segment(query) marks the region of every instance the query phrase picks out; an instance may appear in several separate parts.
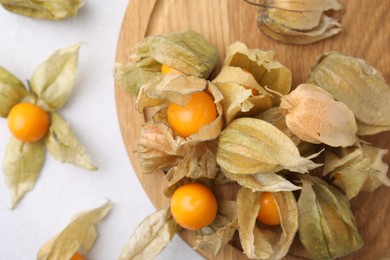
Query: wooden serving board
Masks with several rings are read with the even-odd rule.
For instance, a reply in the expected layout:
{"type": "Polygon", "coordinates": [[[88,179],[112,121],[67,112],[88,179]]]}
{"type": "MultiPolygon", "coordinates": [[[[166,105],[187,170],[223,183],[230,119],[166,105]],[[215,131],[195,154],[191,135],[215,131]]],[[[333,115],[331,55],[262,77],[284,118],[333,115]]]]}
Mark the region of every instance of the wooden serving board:
{"type": "MultiPolygon", "coordinates": [[[[333,50],[340,51],[353,56],[362,58],[382,72],[386,80],[390,83],[390,0],[368,0],[354,1],[340,0],[344,6],[345,10],[341,19],[343,30],[339,35],[314,44],[303,46],[286,45],[271,40],[258,30],[256,23],[256,8],[246,3],[242,0],[130,0],[122,26],[118,44],[116,62],[127,62],[129,49],[133,47],[147,35],[186,30],[190,28],[198,32],[218,48],[221,62],[224,58],[224,54],[227,46],[237,40],[241,41],[247,44],[249,48],[257,48],[265,50],[275,50],[278,60],[283,64],[291,69],[293,74],[293,87],[304,81],[311,68],[321,53],[333,50]]],[[[352,200],[352,206],[360,232],[366,243],[362,249],[343,259],[381,259],[390,257],[390,192],[390,188],[382,187],[372,193],[365,193],[352,200]]],[[[158,208],[168,205],[169,201],[162,195],[166,183],[162,174],[142,175],[140,171],[139,163],[136,152],[140,126],[148,119],[134,109],[135,97],[116,86],[115,91],[118,117],[124,143],[130,159],[139,179],[154,205],[158,208]]],[[[242,252],[229,244],[216,259],[246,259],[242,252]]],[[[375,145],[383,148],[390,149],[390,133],[388,132],[367,139],[375,145]]],[[[307,256],[299,241],[295,241],[287,259],[305,259],[307,256]]],[[[182,232],[181,236],[193,246],[194,236],[189,232],[182,232]]],[[[214,258],[200,251],[200,253],[208,259],[214,258]]],[[[390,158],[387,154],[386,160],[389,164],[390,158]]]]}

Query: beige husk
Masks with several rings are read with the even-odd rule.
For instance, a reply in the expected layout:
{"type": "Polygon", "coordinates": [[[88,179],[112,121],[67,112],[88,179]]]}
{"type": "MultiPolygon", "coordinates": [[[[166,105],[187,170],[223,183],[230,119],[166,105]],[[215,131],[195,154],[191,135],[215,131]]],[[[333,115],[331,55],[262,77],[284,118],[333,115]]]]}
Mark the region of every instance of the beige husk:
{"type": "Polygon", "coordinates": [[[38,253],[37,260],[67,260],[72,258],[75,253],[79,251],[88,252],[92,247],[98,235],[96,225],[105,218],[113,206],[110,202],[107,202],[98,208],[83,212],[74,217],[70,223],[66,227],[66,228],[56,235],[41,248],[38,253]]]}
{"type": "Polygon", "coordinates": [[[7,10],[14,13],[25,16],[38,19],[58,20],[62,20],[76,16],[79,9],[84,5],[85,1],[83,0],[42,0],[38,1],[24,0],[0,0],[0,4],[7,10]]]}
{"type": "Polygon", "coordinates": [[[309,254],[314,259],[332,259],[346,255],[358,249],[363,245],[363,241],[357,229],[356,223],[347,198],[341,191],[317,177],[306,175],[302,177],[302,190],[298,202],[299,224],[299,236],[302,243],[305,247],[309,254]]]}
{"type": "Polygon", "coordinates": [[[220,135],[219,140],[217,154],[217,164],[225,171],[236,174],[245,174],[268,173],[277,172],[284,169],[301,173],[305,173],[319,166],[309,159],[318,155],[317,153],[306,158],[301,157],[296,146],[290,138],[273,125],[263,120],[252,118],[240,118],[231,122],[220,135]]]}
{"type": "Polygon", "coordinates": [[[224,110],[224,117],[227,124],[236,118],[246,116],[253,116],[272,107],[272,98],[264,88],[260,86],[254,78],[253,75],[245,71],[238,67],[224,66],[219,74],[213,81],[224,97],[221,103],[224,110]]]}
{"type": "Polygon", "coordinates": [[[0,66],[0,117],[7,117],[8,114],[12,107],[19,103],[22,99],[28,95],[28,93],[23,84],[20,80],[11,73],[4,68],[0,66]]]}
{"type": "Polygon", "coordinates": [[[3,168],[4,180],[9,190],[11,198],[12,207],[13,209],[24,196],[28,192],[32,190],[38,178],[44,162],[45,158],[46,149],[43,141],[32,143],[24,143],[12,137],[9,141],[6,150],[3,162],[3,168]]]}
{"type": "Polygon", "coordinates": [[[241,186],[250,189],[254,192],[259,191],[273,192],[286,191],[291,191],[298,190],[301,188],[295,185],[280,175],[273,173],[263,173],[251,175],[243,174],[234,174],[227,171],[223,170],[225,176],[231,180],[237,182],[241,186]]]}
{"type": "Polygon", "coordinates": [[[346,104],[353,112],[357,119],[358,127],[357,135],[371,135],[390,130],[390,86],[386,83],[382,74],[363,60],[337,52],[329,52],[322,55],[312,69],[307,81],[317,85],[327,91],[336,99],[346,104]]]}
{"type": "Polygon", "coordinates": [[[137,227],[127,243],[123,248],[118,260],[136,260],[153,259],[169,244],[176,232],[178,227],[172,215],[169,206],[153,213],[143,220],[137,227]]]}
{"type": "Polygon", "coordinates": [[[165,64],[178,70],[186,74],[207,79],[218,63],[218,53],[216,49],[199,34],[191,30],[181,32],[169,33],[162,35],[151,35],[147,37],[130,51],[129,57],[131,62],[124,64],[115,64],[115,76],[121,87],[134,94],[138,93],[141,86],[149,81],[160,80],[162,76],[161,72],[161,65],[165,64]]]}
{"type": "Polygon", "coordinates": [[[57,160],[61,162],[68,163],[93,171],[99,168],[93,164],[89,156],[86,152],[85,149],[78,141],[75,137],[68,124],[58,113],[52,112],[51,115],[51,124],[45,141],[47,149],[52,156],[57,160]]]}
{"type": "Polygon", "coordinates": [[[348,199],[351,199],[359,194],[359,192],[364,191],[371,192],[383,185],[390,186],[390,180],[387,176],[389,166],[383,161],[384,156],[388,153],[388,150],[379,148],[366,144],[361,144],[357,146],[339,149],[336,154],[329,151],[325,152],[324,175],[329,174],[334,179],[333,183],[341,188],[345,192],[348,199]]]}
{"type": "Polygon", "coordinates": [[[200,249],[210,253],[216,256],[220,253],[230,240],[231,241],[235,232],[238,228],[238,219],[236,205],[236,201],[218,201],[218,213],[214,221],[208,226],[198,231],[197,237],[195,243],[194,249],[200,249]]]}
{"type": "Polygon", "coordinates": [[[286,117],[286,123],[291,132],[303,140],[312,143],[323,143],[335,147],[340,146],[344,147],[352,145],[357,141],[356,133],[357,127],[353,112],[342,102],[334,100],[333,96],[321,88],[311,84],[300,84],[297,88],[287,95],[282,97],[280,105],[280,110],[286,117]]]}
{"type": "Polygon", "coordinates": [[[341,31],[341,25],[338,20],[325,14],[325,11],[333,10],[339,12],[342,8],[341,4],[336,0],[308,0],[304,1],[282,0],[272,0],[265,3],[260,0],[258,11],[257,23],[260,30],[274,40],[291,44],[309,44],[333,36],[341,31]]]}
{"type": "Polygon", "coordinates": [[[39,65],[34,72],[31,78],[31,90],[47,105],[49,109],[54,111],[60,109],[67,101],[73,89],[76,79],[80,44],[76,44],[66,48],[60,49],[53,54],[46,60],[39,65]]]}
{"type": "MultiPolygon", "coordinates": [[[[228,47],[226,57],[223,66],[238,67],[247,71],[253,76],[259,86],[270,89],[283,95],[287,94],[291,88],[292,75],[290,70],[279,62],[275,60],[275,55],[274,51],[264,51],[257,49],[249,49],[243,42],[235,42],[228,47]]],[[[274,96],[273,103],[278,105],[279,101],[279,96],[274,96]]],[[[260,92],[263,93],[263,89],[251,85],[260,92]]]]}

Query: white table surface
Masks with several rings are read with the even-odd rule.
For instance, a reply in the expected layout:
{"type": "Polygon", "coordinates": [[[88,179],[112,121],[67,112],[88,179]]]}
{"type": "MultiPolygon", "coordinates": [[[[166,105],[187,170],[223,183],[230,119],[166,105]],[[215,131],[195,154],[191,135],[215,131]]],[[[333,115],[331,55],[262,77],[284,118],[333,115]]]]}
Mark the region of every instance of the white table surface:
{"type": "MultiPolygon", "coordinates": [[[[122,19],[127,5],[127,0],[87,0],[87,3],[75,18],[59,22],[33,19],[12,14],[0,7],[0,66],[4,67],[25,82],[30,78],[35,68],[56,50],[80,42],[84,42],[80,51],[78,77],[72,94],[67,104],[60,110],[60,114],[67,120],[79,141],[85,146],[93,161],[99,165],[99,171],[92,172],[67,164],[60,163],[47,154],[46,161],[34,189],[26,195],[14,210],[10,210],[10,197],[2,177],[0,177],[0,259],[15,260],[26,260],[35,259],[39,248],[67,225],[72,217],[79,212],[101,206],[108,198],[114,205],[112,211],[98,227],[99,236],[93,248],[87,257],[88,260],[104,260],[117,259],[124,245],[138,224],[148,215],[155,210],[136,177],[126,153],[119,128],[116,111],[114,93],[114,80],[112,74],[115,58],[116,47],[122,19]]],[[[163,259],[200,259],[202,258],[176,235],[174,239],[158,258],[163,259]]],[[[2,165],[6,145],[10,136],[7,126],[6,119],[0,118],[0,161],[2,165]]]]}

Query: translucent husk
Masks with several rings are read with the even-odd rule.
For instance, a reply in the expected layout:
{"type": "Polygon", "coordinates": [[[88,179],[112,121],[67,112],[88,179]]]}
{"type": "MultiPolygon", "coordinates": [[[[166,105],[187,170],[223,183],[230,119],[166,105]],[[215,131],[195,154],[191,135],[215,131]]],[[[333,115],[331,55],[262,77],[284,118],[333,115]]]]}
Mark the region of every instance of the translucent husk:
{"type": "Polygon", "coordinates": [[[372,135],[384,131],[390,130],[390,96],[390,86],[386,83],[382,74],[363,60],[337,52],[329,52],[322,55],[312,69],[307,81],[311,83],[315,84],[329,92],[336,99],[346,104],[353,112],[357,119],[358,127],[357,135],[372,135]]]}
{"type": "Polygon", "coordinates": [[[4,180],[10,193],[12,206],[13,209],[28,191],[32,190],[39,176],[45,160],[46,149],[43,141],[39,141],[34,143],[25,143],[20,141],[13,137],[11,137],[6,148],[3,164],[3,168],[4,180]]]}
{"type": "Polygon", "coordinates": [[[333,179],[333,183],[339,187],[345,192],[348,199],[351,199],[363,191],[371,192],[383,185],[390,186],[390,180],[387,176],[389,166],[383,161],[384,156],[388,153],[388,150],[379,148],[366,144],[359,144],[361,145],[345,148],[341,148],[335,153],[328,151],[325,153],[324,174],[329,174],[333,179]]]}
{"type": "Polygon", "coordinates": [[[302,190],[298,202],[299,224],[299,236],[302,243],[305,247],[309,254],[314,259],[332,259],[346,255],[358,249],[363,245],[363,241],[357,229],[356,223],[347,198],[341,191],[317,177],[306,175],[302,177],[302,190]]]}
{"type": "Polygon", "coordinates": [[[142,85],[146,83],[150,80],[160,80],[162,76],[161,72],[161,64],[165,64],[178,70],[186,74],[207,79],[218,63],[218,53],[216,49],[199,34],[191,30],[181,32],[169,33],[162,35],[152,35],[147,37],[130,51],[129,57],[130,61],[126,64],[116,64],[115,69],[115,76],[121,86],[131,93],[137,94],[142,85]]]}
{"type": "Polygon", "coordinates": [[[31,78],[31,88],[35,95],[41,99],[49,109],[54,111],[59,109],[67,102],[72,91],[76,80],[80,44],[76,44],[59,50],[54,53],[46,60],[39,65],[34,72],[31,78]]]}
{"type": "Polygon", "coordinates": [[[79,251],[88,252],[92,247],[98,235],[96,225],[106,217],[112,207],[111,203],[108,202],[97,208],[83,212],[74,217],[70,223],[58,234],[46,243],[38,252],[37,260],[46,260],[71,259],[75,253],[79,251]]]}
{"type": "Polygon", "coordinates": [[[51,115],[51,123],[45,142],[47,149],[52,156],[56,159],[61,162],[68,163],[93,171],[99,168],[93,164],[89,156],[86,152],[84,147],[78,142],[68,124],[58,113],[52,112],[51,115]]]}
{"type": "Polygon", "coordinates": [[[118,259],[120,260],[153,259],[170,243],[178,228],[178,226],[173,218],[169,207],[167,207],[156,211],[143,220],[137,227],[127,243],[123,248],[121,253],[118,259]]]}
{"type": "Polygon", "coordinates": [[[312,143],[323,143],[332,146],[340,146],[344,147],[352,145],[357,141],[356,133],[357,127],[353,112],[342,102],[334,100],[333,96],[321,88],[312,84],[300,84],[297,88],[287,95],[282,97],[280,105],[280,112],[286,116],[286,124],[290,131],[303,140],[312,143]]]}
{"type": "Polygon", "coordinates": [[[140,166],[143,173],[148,174],[154,173],[162,170],[168,172],[165,176],[168,183],[164,194],[169,198],[177,187],[193,179],[201,179],[202,181],[215,178],[219,172],[219,168],[216,163],[216,141],[195,142],[187,141],[181,138],[174,139],[171,131],[165,123],[154,123],[148,122],[141,129],[137,152],[140,160],[140,166]]]}
{"type": "Polygon", "coordinates": [[[341,31],[341,25],[338,20],[327,15],[323,12],[331,10],[338,11],[342,9],[341,4],[336,0],[310,0],[306,1],[278,0],[274,0],[270,1],[259,1],[257,24],[261,31],[273,39],[284,43],[297,44],[309,44],[333,36],[341,31]]]}
{"type": "Polygon", "coordinates": [[[224,66],[221,71],[213,81],[221,92],[224,98],[221,103],[224,110],[224,117],[227,124],[236,118],[246,116],[253,116],[272,107],[272,98],[264,88],[260,86],[254,78],[253,75],[245,71],[238,67],[224,66]]]}
{"type": "Polygon", "coordinates": [[[232,240],[234,234],[238,228],[238,219],[236,205],[236,201],[218,201],[218,213],[214,221],[208,226],[204,228],[197,232],[197,236],[194,248],[203,250],[216,256],[219,254],[228,243],[228,242],[232,240]]]}
{"type": "Polygon", "coordinates": [[[11,73],[4,68],[0,66],[0,117],[6,117],[13,106],[20,102],[22,99],[28,95],[28,93],[23,84],[20,80],[11,73]]]}
{"type": "Polygon", "coordinates": [[[312,144],[304,141],[290,131],[286,123],[286,118],[280,111],[279,107],[273,107],[255,116],[255,118],[257,118],[266,121],[270,123],[276,127],[289,137],[294,143],[295,144],[302,155],[311,154],[315,152],[315,146],[312,144]]]}
{"type": "Polygon", "coordinates": [[[233,121],[224,129],[219,138],[217,154],[217,163],[224,171],[236,174],[243,174],[270,173],[277,172],[283,169],[301,173],[305,173],[319,166],[309,159],[318,155],[315,154],[307,158],[301,157],[298,149],[291,139],[276,127],[265,121],[253,118],[240,118],[233,121]]]}
{"type": "MultiPolygon", "coordinates": [[[[258,49],[249,49],[243,42],[235,42],[228,47],[226,57],[223,66],[238,67],[247,71],[254,77],[258,85],[263,88],[267,88],[277,92],[282,95],[286,94],[290,91],[292,78],[291,71],[279,62],[275,60],[275,55],[274,51],[262,51],[258,49]]],[[[278,104],[279,98],[278,96],[274,96],[274,104],[278,104]]],[[[263,93],[263,90],[253,85],[256,89],[262,91],[259,93],[263,93]]]]}
{"type": "Polygon", "coordinates": [[[227,171],[223,170],[224,173],[227,178],[238,183],[241,186],[249,189],[255,192],[259,191],[264,192],[268,192],[291,191],[298,190],[301,188],[295,185],[286,179],[282,176],[278,174],[272,173],[264,173],[249,175],[245,174],[234,174],[227,171]]]}
{"type": "Polygon", "coordinates": [[[5,9],[11,12],[21,15],[33,18],[39,19],[58,20],[62,20],[76,16],[79,9],[84,5],[85,1],[83,0],[38,0],[0,0],[0,2],[5,9]]]}
{"type": "Polygon", "coordinates": [[[256,222],[258,211],[261,210],[259,200],[260,200],[261,192],[253,192],[249,189],[243,188],[239,192],[237,198],[237,202],[238,220],[240,239],[244,252],[249,259],[282,259],[288,252],[298,229],[298,209],[296,200],[292,192],[282,192],[272,193],[278,208],[280,219],[280,227],[274,228],[256,222]]]}

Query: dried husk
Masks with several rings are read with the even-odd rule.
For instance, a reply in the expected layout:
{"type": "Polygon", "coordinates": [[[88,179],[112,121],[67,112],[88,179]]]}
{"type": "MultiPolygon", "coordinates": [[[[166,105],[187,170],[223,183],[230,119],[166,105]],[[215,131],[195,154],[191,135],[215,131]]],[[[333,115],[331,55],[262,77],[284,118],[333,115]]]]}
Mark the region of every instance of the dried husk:
{"type": "MultiPolygon", "coordinates": [[[[239,67],[251,73],[257,82],[261,87],[270,89],[284,95],[290,91],[291,87],[292,75],[290,70],[279,62],[275,60],[275,55],[274,51],[264,51],[257,49],[249,49],[243,42],[235,42],[228,47],[226,57],[224,62],[224,66],[239,67]]],[[[275,104],[278,104],[279,99],[276,95],[273,100],[275,104]]]]}
{"type": "Polygon", "coordinates": [[[221,103],[224,111],[224,117],[227,124],[231,122],[235,118],[247,116],[253,116],[272,107],[272,101],[271,97],[265,89],[259,85],[252,75],[238,67],[224,66],[219,74],[212,82],[218,87],[224,98],[221,103]]]}
{"type": "Polygon", "coordinates": [[[276,127],[289,137],[294,143],[297,147],[301,154],[302,155],[307,155],[315,153],[315,146],[312,144],[304,141],[290,131],[286,123],[286,118],[280,111],[279,107],[273,107],[255,116],[255,118],[257,118],[266,121],[270,123],[276,127]]]}
{"type": "Polygon", "coordinates": [[[20,0],[0,0],[0,2],[5,9],[11,12],[21,15],[33,18],[41,19],[56,20],[62,20],[76,16],[79,9],[84,5],[85,1],[83,0],[20,0]]]}
{"type": "Polygon", "coordinates": [[[286,121],[286,117],[280,111],[279,107],[273,107],[257,115],[256,114],[256,118],[266,121],[270,123],[276,127],[289,137],[294,143],[294,144],[298,146],[301,142],[302,144],[302,139],[301,139],[291,132],[287,126],[286,121]]]}
{"type": "Polygon", "coordinates": [[[108,202],[97,208],[83,212],[74,217],[72,221],[68,224],[66,228],[46,243],[38,252],[37,260],[70,260],[74,254],[79,251],[83,251],[88,252],[92,247],[98,235],[96,226],[100,221],[106,217],[112,207],[111,203],[108,202]]]}
{"type": "Polygon", "coordinates": [[[176,188],[191,180],[196,179],[204,179],[197,182],[209,182],[207,181],[215,179],[219,171],[219,168],[216,162],[216,144],[205,142],[194,146],[190,146],[186,147],[188,151],[184,157],[179,161],[177,165],[173,167],[168,171],[166,175],[167,182],[167,187],[164,192],[167,197],[171,197],[176,188]]]}
{"type": "Polygon", "coordinates": [[[338,20],[323,13],[330,10],[339,11],[343,8],[337,0],[319,0],[299,1],[273,0],[271,1],[260,1],[259,4],[257,23],[261,31],[274,40],[291,44],[307,44],[319,41],[326,38],[333,36],[341,31],[341,25],[338,20]]]}
{"type": "Polygon", "coordinates": [[[268,173],[278,172],[283,169],[301,173],[305,173],[319,166],[309,159],[318,155],[315,154],[307,158],[301,157],[296,146],[290,138],[273,125],[263,120],[252,118],[240,118],[231,122],[220,135],[217,152],[217,163],[225,172],[229,172],[235,174],[245,174],[268,173]]]}
{"type": "Polygon", "coordinates": [[[166,207],[155,212],[150,215],[140,223],[127,243],[122,250],[121,254],[118,259],[121,260],[134,260],[138,259],[143,260],[154,259],[169,243],[172,239],[178,228],[177,224],[174,220],[169,207],[166,207]]]}
{"type": "Polygon", "coordinates": [[[272,228],[266,225],[260,223],[256,224],[256,220],[259,210],[261,210],[259,200],[262,192],[253,192],[249,189],[245,188],[241,188],[238,194],[237,199],[238,222],[239,228],[240,239],[243,250],[247,257],[251,259],[282,259],[288,252],[298,229],[298,209],[296,200],[292,192],[281,192],[273,193],[274,198],[278,208],[281,222],[280,227],[276,228],[272,228]]]}
{"type": "Polygon", "coordinates": [[[137,151],[140,163],[141,172],[145,174],[149,174],[154,173],[161,170],[168,170],[174,166],[178,165],[180,160],[183,158],[183,154],[178,154],[180,143],[175,140],[172,136],[172,134],[168,126],[164,124],[160,123],[157,124],[150,122],[141,127],[140,134],[137,151]]]}
{"type": "Polygon", "coordinates": [[[215,219],[211,224],[204,228],[199,231],[196,238],[195,243],[194,249],[200,249],[213,255],[217,256],[221,251],[233,237],[235,232],[238,228],[238,219],[235,201],[220,201],[218,204],[218,213],[215,219]]]}
{"type": "Polygon", "coordinates": [[[0,117],[6,117],[13,106],[20,102],[24,97],[28,95],[28,93],[23,84],[20,80],[11,73],[4,68],[0,66],[0,117]]]}
{"type": "MultiPolygon", "coordinates": [[[[220,103],[223,98],[222,94],[214,84],[204,79],[192,76],[172,74],[168,74],[160,82],[149,82],[141,87],[136,103],[136,109],[141,112],[145,109],[143,108],[164,105],[156,114],[154,118],[154,122],[162,122],[168,125],[166,114],[167,105],[171,102],[184,107],[190,99],[192,94],[202,91],[206,91],[210,93],[214,100],[217,112],[217,118],[209,124],[203,126],[198,132],[193,134],[186,138],[187,141],[195,142],[211,140],[217,138],[221,131],[223,124],[223,120],[222,116],[223,112],[222,107],[220,103]]],[[[174,135],[174,138],[183,142],[181,137],[174,135]]]]}
{"type": "Polygon", "coordinates": [[[302,140],[312,143],[323,143],[335,147],[340,146],[344,147],[352,145],[357,141],[356,133],[357,127],[353,112],[342,102],[334,100],[333,96],[318,86],[311,84],[300,84],[297,88],[287,95],[282,97],[280,105],[280,110],[286,117],[286,123],[291,132],[298,136],[302,140]]]}
{"type": "Polygon", "coordinates": [[[72,91],[76,79],[77,71],[77,67],[80,44],[76,44],[69,47],[61,49],[52,54],[47,60],[40,64],[34,72],[31,79],[31,90],[52,110],[58,110],[66,103],[72,91]]]}
{"type": "Polygon", "coordinates": [[[362,191],[372,192],[373,191],[382,185],[390,186],[390,180],[387,176],[389,166],[383,161],[384,157],[388,152],[388,150],[379,148],[366,144],[360,144],[362,145],[347,148],[343,148],[335,152],[328,151],[325,153],[324,174],[329,174],[333,179],[333,183],[339,187],[345,192],[348,199],[351,199],[357,195],[362,191]]]}
{"type": "Polygon", "coordinates": [[[46,146],[50,154],[56,159],[61,162],[70,163],[77,166],[82,167],[89,170],[98,170],[97,166],[94,165],[86,152],[84,147],[78,142],[73,133],[69,127],[68,123],[57,113],[51,111],[51,123],[47,137],[45,139],[46,146]]]}
{"type": "Polygon", "coordinates": [[[25,143],[20,141],[13,137],[11,137],[6,148],[6,150],[3,162],[3,167],[4,179],[11,196],[11,204],[13,209],[28,191],[32,190],[38,178],[45,159],[45,153],[46,151],[44,143],[41,141],[33,143],[25,143]]]}
{"type": "Polygon", "coordinates": [[[161,69],[161,64],[152,58],[148,57],[137,63],[132,62],[123,64],[119,63],[115,64],[114,72],[115,78],[119,84],[120,87],[132,94],[137,95],[140,89],[143,85],[149,81],[160,81],[163,76],[164,75],[160,73],[161,69]]]}
{"type": "Polygon", "coordinates": [[[309,254],[314,259],[332,259],[346,255],[358,249],[363,245],[363,241],[358,232],[354,217],[349,204],[348,200],[344,194],[336,188],[328,184],[319,178],[306,175],[302,177],[302,189],[300,197],[298,201],[299,223],[299,236],[302,243],[305,247],[309,254]]]}
{"type": "Polygon", "coordinates": [[[161,77],[161,64],[165,64],[178,70],[186,74],[207,79],[218,63],[218,53],[216,49],[199,34],[191,30],[181,32],[169,33],[162,35],[152,35],[147,37],[130,51],[130,62],[127,64],[116,64],[115,75],[120,85],[132,93],[137,94],[141,86],[150,80],[159,80],[161,77]]]}
{"type": "Polygon", "coordinates": [[[372,135],[384,131],[390,130],[390,96],[390,87],[386,83],[382,74],[363,60],[337,52],[329,52],[322,55],[312,69],[307,81],[311,83],[315,84],[329,92],[336,99],[346,104],[353,112],[357,119],[358,127],[357,135],[372,135]]]}
{"type": "Polygon", "coordinates": [[[259,191],[269,192],[290,191],[298,190],[301,188],[295,185],[280,175],[273,173],[264,173],[251,175],[235,174],[229,172],[225,170],[224,171],[225,176],[231,180],[237,182],[241,186],[249,189],[254,192],[259,191]]]}
{"type": "Polygon", "coordinates": [[[141,129],[137,151],[140,162],[141,173],[148,174],[156,173],[160,171],[166,171],[167,186],[165,190],[165,195],[170,197],[177,187],[194,179],[201,179],[205,181],[216,178],[219,171],[216,161],[216,141],[195,142],[187,141],[181,138],[174,139],[171,131],[167,125],[163,123],[156,123],[148,122],[141,129]]]}

